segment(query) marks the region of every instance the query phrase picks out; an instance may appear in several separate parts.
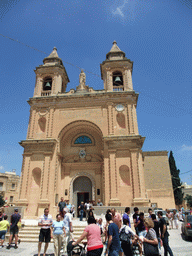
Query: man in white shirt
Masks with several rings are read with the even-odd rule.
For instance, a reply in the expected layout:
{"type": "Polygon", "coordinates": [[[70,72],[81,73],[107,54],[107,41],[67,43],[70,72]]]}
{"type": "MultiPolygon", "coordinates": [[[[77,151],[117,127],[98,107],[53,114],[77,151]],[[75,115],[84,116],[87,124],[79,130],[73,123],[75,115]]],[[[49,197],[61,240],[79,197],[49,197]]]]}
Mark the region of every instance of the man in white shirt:
{"type": "Polygon", "coordinates": [[[45,242],[44,252],[43,256],[45,256],[49,243],[51,239],[51,232],[50,228],[53,222],[52,217],[49,213],[49,209],[47,208],[44,209],[44,214],[40,216],[38,223],[38,227],[39,226],[41,227],[39,237],[38,252],[38,256],[40,256],[40,254],[42,242],[45,242]]]}
{"type": "Polygon", "coordinates": [[[70,233],[74,232],[73,231],[72,224],[72,216],[69,212],[69,210],[66,206],[63,210],[64,217],[63,221],[65,230],[66,232],[66,236],[64,240],[64,246],[63,244],[64,252],[65,253],[67,253],[67,247],[68,243],[70,240],[70,233]]]}

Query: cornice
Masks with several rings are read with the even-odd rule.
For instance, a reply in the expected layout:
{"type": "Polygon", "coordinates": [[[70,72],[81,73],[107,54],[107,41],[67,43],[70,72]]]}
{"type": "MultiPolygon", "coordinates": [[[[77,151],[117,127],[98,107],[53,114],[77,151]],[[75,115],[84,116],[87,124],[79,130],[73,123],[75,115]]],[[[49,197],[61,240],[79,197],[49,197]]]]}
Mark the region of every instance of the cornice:
{"type": "Polygon", "coordinates": [[[168,155],[168,151],[164,150],[165,151],[146,151],[142,152],[142,153],[144,157],[147,156],[167,156],[168,155]]]}
{"type": "Polygon", "coordinates": [[[72,103],[76,105],[77,105],[82,102],[83,102],[84,105],[88,103],[90,100],[90,104],[93,105],[93,100],[95,100],[95,105],[106,104],[108,103],[106,102],[124,103],[122,102],[127,103],[127,101],[131,101],[135,104],[137,104],[139,93],[136,93],[133,89],[132,91],[114,92],[107,92],[104,90],[99,90],[101,91],[86,92],[88,93],[81,94],[77,94],[75,93],[71,94],[65,93],[51,96],[43,97],[35,97],[31,98],[27,101],[29,104],[31,106],[35,104],[43,104],[47,106],[60,104],[65,105],[68,103],[72,103]]]}

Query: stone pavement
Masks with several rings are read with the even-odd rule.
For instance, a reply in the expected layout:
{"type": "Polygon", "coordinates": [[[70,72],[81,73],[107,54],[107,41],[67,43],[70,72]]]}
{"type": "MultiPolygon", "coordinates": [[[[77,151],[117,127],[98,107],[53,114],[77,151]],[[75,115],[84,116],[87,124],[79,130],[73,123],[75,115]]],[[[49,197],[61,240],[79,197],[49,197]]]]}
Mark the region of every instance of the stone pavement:
{"type": "MultiPolygon", "coordinates": [[[[179,229],[168,230],[170,234],[169,241],[170,241],[170,245],[172,249],[174,256],[191,256],[192,254],[192,239],[185,241],[181,235],[181,223],[179,223],[179,229]]],[[[20,248],[16,249],[15,250],[13,246],[10,250],[8,250],[4,247],[5,248],[0,249],[0,256],[12,256],[16,255],[21,256],[37,256],[37,248],[38,244],[36,243],[21,243],[18,247],[20,248]]],[[[54,247],[53,243],[51,243],[48,248],[46,256],[54,256],[54,247]]],[[[41,256],[43,256],[43,253],[44,243],[42,247],[42,252],[41,256]]],[[[162,247],[161,254],[162,256],[163,254],[163,249],[162,247]]]]}

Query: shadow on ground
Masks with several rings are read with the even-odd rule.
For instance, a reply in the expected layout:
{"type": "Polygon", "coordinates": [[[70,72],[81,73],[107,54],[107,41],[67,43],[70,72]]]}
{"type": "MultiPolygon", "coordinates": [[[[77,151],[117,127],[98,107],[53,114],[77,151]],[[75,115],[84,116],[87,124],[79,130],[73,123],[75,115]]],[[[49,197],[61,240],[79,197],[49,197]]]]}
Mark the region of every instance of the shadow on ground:
{"type": "Polygon", "coordinates": [[[181,234],[181,237],[184,241],[189,242],[191,243],[192,241],[192,237],[187,237],[183,234],[181,234]]]}
{"type": "MultiPolygon", "coordinates": [[[[53,253],[49,254],[51,253],[46,253],[46,256],[54,256],[56,254],[53,253]]],[[[34,254],[33,256],[38,256],[38,254],[34,254]]],[[[43,253],[41,253],[40,256],[43,256],[43,253]]]]}

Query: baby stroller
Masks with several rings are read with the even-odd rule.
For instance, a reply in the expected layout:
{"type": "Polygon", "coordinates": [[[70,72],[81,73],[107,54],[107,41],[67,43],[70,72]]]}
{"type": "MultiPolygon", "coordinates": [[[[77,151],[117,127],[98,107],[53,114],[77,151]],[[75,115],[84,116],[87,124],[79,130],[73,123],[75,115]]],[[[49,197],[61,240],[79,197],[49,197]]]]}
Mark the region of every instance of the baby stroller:
{"type": "Polygon", "coordinates": [[[67,255],[70,256],[86,256],[86,251],[85,246],[86,248],[86,244],[84,241],[84,244],[83,242],[84,246],[79,245],[79,244],[75,246],[74,246],[71,244],[75,241],[69,241],[68,245],[67,246],[67,255]]]}

